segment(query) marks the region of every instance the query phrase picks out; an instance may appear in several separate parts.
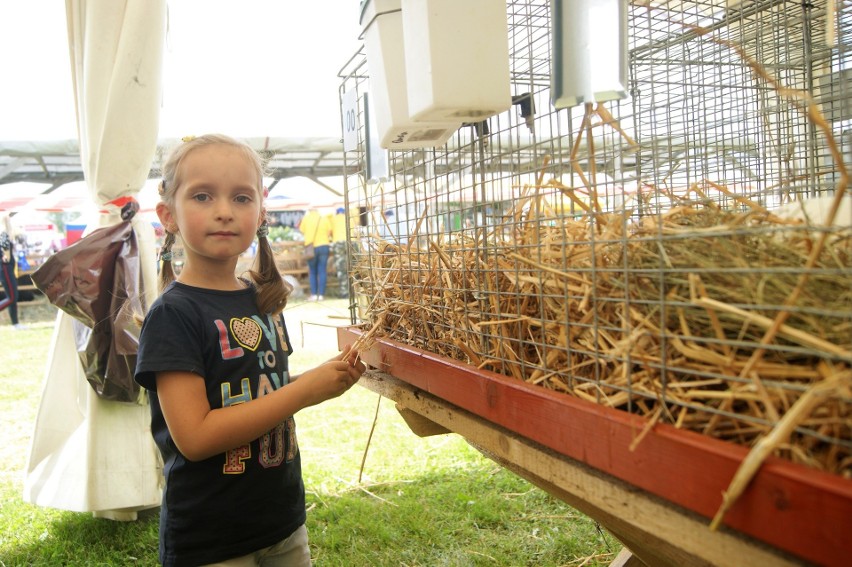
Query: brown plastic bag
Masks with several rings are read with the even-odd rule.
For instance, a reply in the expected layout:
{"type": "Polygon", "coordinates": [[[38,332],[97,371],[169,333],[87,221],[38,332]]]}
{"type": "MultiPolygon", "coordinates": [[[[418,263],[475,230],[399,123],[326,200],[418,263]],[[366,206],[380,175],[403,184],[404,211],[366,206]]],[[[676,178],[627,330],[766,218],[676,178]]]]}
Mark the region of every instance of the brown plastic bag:
{"type": "Polygon", "coordinates": [[[134,380],[135,362],[138,345],[139,329],[134,317],[145,312],[141,299],[140,266],[137,241],[130,220],[138,209],[138,204],[133,200],[122,209],[122,222],[112,226],[97,229],[79,241],[51,256],[32,276],[33,284],[46,295],[51,303],[75,319],[75,331],[78,353],[88,381],[101,398],[113,401],[137,402],[141,390],[134,380]]]}
{"type": "Polygon", "coordinates": [[[309,260],[315,257],[315,252],[313,244],[308,244],[304,246],[303,253],[303,257],[305,260],[309,260]]]}

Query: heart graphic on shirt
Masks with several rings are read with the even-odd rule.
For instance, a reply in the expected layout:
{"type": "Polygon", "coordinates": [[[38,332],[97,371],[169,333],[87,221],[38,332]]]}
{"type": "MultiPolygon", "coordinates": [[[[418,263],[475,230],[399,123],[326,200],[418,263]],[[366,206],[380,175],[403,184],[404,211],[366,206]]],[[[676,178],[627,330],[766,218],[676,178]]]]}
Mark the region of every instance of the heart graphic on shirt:
{"type": "Polygon", "coordinates": [[[254,352],[259,346],[262,332],[260,327],[255,321],[246,317],[241,319],[232,319],[230,323],[230,329],[239,344],[243,347],[254,352]]]}

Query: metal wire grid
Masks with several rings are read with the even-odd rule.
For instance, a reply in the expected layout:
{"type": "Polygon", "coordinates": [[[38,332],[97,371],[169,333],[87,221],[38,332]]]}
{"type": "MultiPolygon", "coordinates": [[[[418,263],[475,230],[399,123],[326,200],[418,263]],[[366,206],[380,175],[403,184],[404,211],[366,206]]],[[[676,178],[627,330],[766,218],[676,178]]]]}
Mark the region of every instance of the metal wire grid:
{"type": "MultiPolygon", "coordinates": [[[[810,92],[824,110],[836,139],[849,144],[851,15],[848,3],[838,3],[833,28],[837,44],[827,46],[827,3],[773,0],[736,3],[721,0],[629,6],[630,98],[605,105],[615,121],[607,123],[605,114],[584,116],[585,108],[557,111],[550,105],[550,6],[545,0],[507,1],[513,108],[482,123],[463,126],[444,148],[389,153],[389,178],[369,181],[365,105],[359,105],[358,149],[346,154],[347,208],[360,214],[350,228],[353,244],[350,261],[362,319],[376,321],[381,310],[385,336],[549,387],[582,391],[600,403],[608,403],[620,391],[630,412],[660,401],[671,421],[678,419],[678,408],[712,414],[708,421],[729,423],[716,433],[735,438],[748,429],[763,430],[773,424],[773,413],[743,414],[734,404],[698,405],[675,389],[681,379],[695,383],[749,382],[749,378],[696,366],[674,354],[683,342],[746,351],[755,349],[759,332],[723,337],[672,331],[669,319],[695,307],[669,295],[672,279],[704,276],[723,270],[758,283],[802,274],[802,265],[763,266],[719,257],[718,264],[637,266],[624,250],[633,238],[659,245],[684,240],[711,256],[728,242],[782,229],[775,227],[719,227],[714,231],[634,234],[643,219],[660,219],[682,202],[717,203],[727,210],[742,211],[745,199],[771,210],[791,200],[830,194],[840,177],[824,138],[803,111],[765,78],[754,74],[742,56],[752,59],[784,87],[810,92]],[[591,295],[567,285],[553,286],[548,271],[539,270],[529,288],[495,286],[501,278],[529,279],[529,265],[554,264],[543,242],[553,230],[582,217],[594,228],[607,212],[628,211],[617,216],[621,231],[588,230],[569,244],[561,243],[562,267],[590,284],[591,295]],[[653,307],[659,322],[662,357],[641,361],[628,350],[604,349],[589,336],[632,340],[637,330],[633,322],[602,317],[614,305],[628,311],[633,304],[653,307]],[[652,391],[631,379],[640,368],[652,368],[658,378],[652,391]],[[575,317],[569,309],[548,309],[555,301],[586,306],[589,317],[575,317]],[[585,247],[594,259],[585,267],[570,263],[572,253],[585,247]],[[660,291],[657,297],[637,299],[628,289],[648,285],[660,291]],[[615,278],[621,278],[624,293],[596,293],[615,278]],[[593,256],[617,249],[622,251],[614,265],[593,256]],[[567,361],[579,360],[591,371],[566,372],[567,361]],[[438,249],[448,258],[436,269],[433,255],[438,249]],[[626,378],[614,385],[610,380],[615,368],[626,378]],[[591,202],[597,213],[580,217],[591,202]],[[506,260],[507,255],[522,255],[527,261],[506,260]],[[585,117],[595,126],[584,130],[585,117]]],[[[842,347],[852,346],[852,299],[844,309],[828,308],[814,301],[794,306],[797,318],[823,320],[825,326],[840,330],[842,347]]],[[[341,94],[354,89],[360,101],[369,88],[369,74],[360,51],[341,71],[341,94]]],[[[799,426],[797,434],[834,445],[850,455],[848,397],[842,398],[847,426],[830,435],[818,426],[799,426]]],[[[838,363],[835,355],[780,341],[766,347],[780,362],[811,356],[838,363]]],[[[848,264],[808,270],[809,276],[833,281],[839,295],[852,288],[852,272],[848,264]]],[[[772,316],[783,308],[778,300],[733,304],[772,316]]],[[[789,390],[793,401],[808,385],[775,380],[765,380],[772,389],[789,390]]],[[[838,231],[852,226],[849,216],[837,219],[838,231]]]]}
{"type": "Polygon", "coordinates": [[[636,116],[637,138],[651,141],[655,147],[639,150],[639,161],[645,163],[643,178],[659,184],[676,177],[673,184],[683,188],[710,175],[771,207],[792,196],[813,195],[829,187],[819,187],[820,179],[813,168],[818,161],[814,146],[818,137],[806,115],[781,98],[774,87],[751,73],[738,53],[722,41],[741,46],[743,52],[789,88],[814,92],[813,72],[826,72],[830,51],[824,44],[825,18],[814,18],[814,4],[771,1],[749,3],[738,10],[722,10],[719,2],[696,3],[674,22],[669,11],[634,9],[632,44],[632,67],[638,105],[636,116]],[[662,148],[658,133],[665,130],[670,138],[662,148]],[[685,26],[700,26],[704,35],[685,26]]]}

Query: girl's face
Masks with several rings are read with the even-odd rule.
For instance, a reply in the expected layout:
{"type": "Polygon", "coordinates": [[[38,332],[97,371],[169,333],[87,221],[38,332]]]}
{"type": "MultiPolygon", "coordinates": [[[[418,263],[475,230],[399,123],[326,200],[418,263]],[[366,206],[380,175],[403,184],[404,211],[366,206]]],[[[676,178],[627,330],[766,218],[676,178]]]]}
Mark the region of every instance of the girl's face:
{"type": "Polygon", "coordinates": [[[251,244],[264,216],[261,187],[262,182],[255,167],[239,148],[223,144],[214,144],[194,149],[183,158],[177,178],[181,180],[171,206],[161,202],[157,206],[157,212],[165,229],[180,235],[183,241],[186,257],[186,268],[207,266],[235,264],[239,257],[251,244]]]}

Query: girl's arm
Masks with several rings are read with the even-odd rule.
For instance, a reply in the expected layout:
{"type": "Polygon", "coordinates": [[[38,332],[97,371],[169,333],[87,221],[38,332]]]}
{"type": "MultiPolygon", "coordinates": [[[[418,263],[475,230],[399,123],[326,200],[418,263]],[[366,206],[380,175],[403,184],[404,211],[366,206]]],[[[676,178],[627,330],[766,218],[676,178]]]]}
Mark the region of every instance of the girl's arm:
{"type": "Polygon", "coordinates": [[[157,394],[167,425],[178,449],[190,461],[202,460],[248,443],[302,409],[341,395],[359,379],[366,367],[360,362],[349,362],[357,359],[347,345],[338,357],[300,375],[299,379],[271,393],[248,402],[222,408],[211,409],[206,395],[204,379],[198,375],[190,372],[158,372],[156,376],[157,394]]]}

